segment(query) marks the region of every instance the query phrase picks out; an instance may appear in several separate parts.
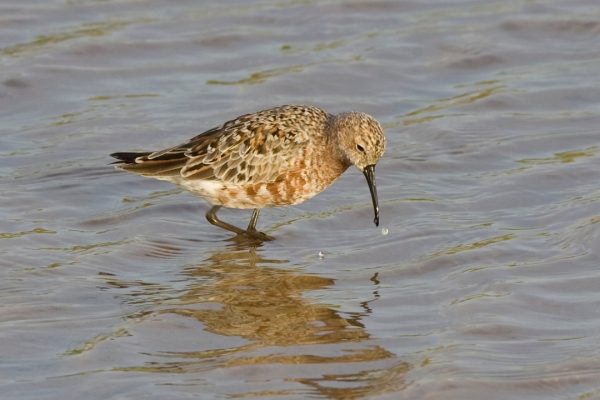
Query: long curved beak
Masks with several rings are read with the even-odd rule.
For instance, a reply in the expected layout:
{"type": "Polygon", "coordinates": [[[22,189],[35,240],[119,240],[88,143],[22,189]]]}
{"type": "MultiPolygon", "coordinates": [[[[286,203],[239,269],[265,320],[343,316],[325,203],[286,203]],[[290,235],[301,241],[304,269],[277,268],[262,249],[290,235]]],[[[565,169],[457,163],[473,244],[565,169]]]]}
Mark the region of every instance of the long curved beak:
{"type": "Polygon", "coordinates": [[[371,194],[373,205],[375,215],[374,220],[375,225],[378,226],[379,224],[379,212],[378,199],[376,187],[375,176],[375,165],[373,164],[365,167],[363,171],[367,181],[371,194]]]}

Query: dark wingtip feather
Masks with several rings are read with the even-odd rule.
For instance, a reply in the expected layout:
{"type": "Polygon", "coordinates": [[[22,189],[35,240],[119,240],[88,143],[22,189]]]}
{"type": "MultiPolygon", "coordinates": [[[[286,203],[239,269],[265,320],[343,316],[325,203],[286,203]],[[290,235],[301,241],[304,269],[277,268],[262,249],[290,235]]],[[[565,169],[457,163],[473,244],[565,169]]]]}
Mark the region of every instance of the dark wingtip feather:
{"type": "Polygon", "coordinates": [[[125,162],[126,163],[134,164],[136,159],[136,158],[144,156],[145,156],[151,153],[147,152],[118,152],[110,154],[110,156],[118,160],[115,163],[125,162]]]}

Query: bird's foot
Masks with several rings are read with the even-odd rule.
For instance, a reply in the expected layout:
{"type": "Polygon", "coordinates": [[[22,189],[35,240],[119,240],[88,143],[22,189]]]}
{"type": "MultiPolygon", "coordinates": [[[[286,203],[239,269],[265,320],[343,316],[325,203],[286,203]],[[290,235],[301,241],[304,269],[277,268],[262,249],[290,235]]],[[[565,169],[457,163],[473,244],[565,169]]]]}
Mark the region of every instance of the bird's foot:
{"type": "Polygon", "coordinates": [[[271,236],[257,230],[248,229],[243,233],[239,235],[241,235],[254,240],[263,241],[271,241],[275,238],[271,236]]]}

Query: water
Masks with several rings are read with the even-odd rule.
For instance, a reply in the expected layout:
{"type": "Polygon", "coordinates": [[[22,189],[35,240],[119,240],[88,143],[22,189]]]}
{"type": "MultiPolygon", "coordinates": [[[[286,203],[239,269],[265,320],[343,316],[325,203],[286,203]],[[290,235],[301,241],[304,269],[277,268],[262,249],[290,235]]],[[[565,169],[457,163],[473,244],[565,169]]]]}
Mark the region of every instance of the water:
{"type": "MultiPolygon", "coordinates": [[[[600,185],[600,5],[595,1],[235,1],[219,2],[114,0],[4,1],[0,5],[0,388],[3,399],[370,398],[397,399],[585,399],[600,398],[600,185]],[[389,148],[377,168],[382,225],[374,228],[369,193],[361,173],[349,170],[332,188],[299,207],[264,210],[258,226],[278,239],[255,247],[229,240],[230,235],[203,220],[208,205],[168,184],[112,170],[108,154],[114,151],[159,148],[177,143],[237,115],[284,103],[314,103],[334,112],[356,109],[372,114],[385,125],[389,148]]],[[[242,226],[249,212],[225,211],[222,218],[242,226]]]]}

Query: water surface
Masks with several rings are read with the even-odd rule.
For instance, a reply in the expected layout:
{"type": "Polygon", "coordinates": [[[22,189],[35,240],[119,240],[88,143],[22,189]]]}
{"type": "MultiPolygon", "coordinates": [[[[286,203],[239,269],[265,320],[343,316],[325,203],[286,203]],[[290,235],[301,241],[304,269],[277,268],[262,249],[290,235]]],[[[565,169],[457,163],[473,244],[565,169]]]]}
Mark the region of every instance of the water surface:
{"type": "MultiPolygon", "coordinates": [[[[4,1],[0,5],[0,385],[3,399],[371,398],[394,399],[585,399],[600,398],[600,184],[600,5],[595,1],[230,1],[220,2],[111,0],[4,1]],[[369,194],[363,175],[352,169],[321,195],[297,207],[264,210],[258,225],[278,240],[257,246],[231,241],[229,234],[205,222],[206,203],[168,184],[115,171],[109,165],[111,152],[171,146],[237,115],[284,103],[313,103],[334,112],[355,109],[373,114],[385,127],[389,146],[377,170],[383,227],[374,228],[369,194]]],[[[225,211],[222,218],[242,226],[248,221],[249,212],[225,211]]]]}

